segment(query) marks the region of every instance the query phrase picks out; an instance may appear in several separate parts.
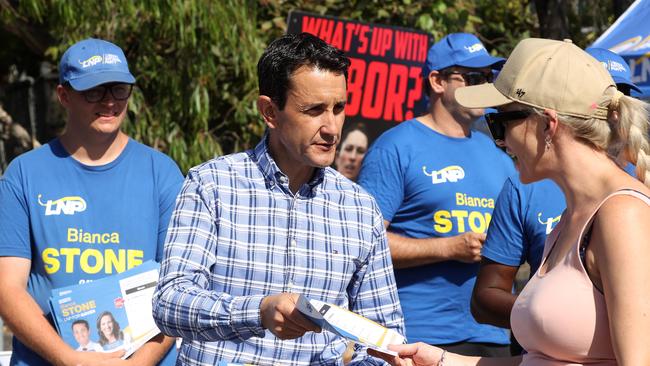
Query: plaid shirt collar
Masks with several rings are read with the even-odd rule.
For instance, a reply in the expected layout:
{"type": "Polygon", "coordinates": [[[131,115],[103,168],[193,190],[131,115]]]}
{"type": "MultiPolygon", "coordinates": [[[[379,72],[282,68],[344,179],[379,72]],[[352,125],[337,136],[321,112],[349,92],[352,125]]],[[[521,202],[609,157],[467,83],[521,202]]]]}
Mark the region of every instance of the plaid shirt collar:
{"type": "MultiPolygon", "coordinates": [[[[267,131],[258,145],[253,149],[251,158],[258,166],[263,174],[268,187],[269,186],[277,185],[289,189],[289,179],[287,175],[280,170],[272,156],[268,146],[269,133],[267,131]]],[[[323,182],[325,175],[325,168],[316,168],[315,172],[310,180],[306,185],[309,193],[315,193],[315,189],[323,182]]],[[[305,186],[300,188],[299,193],[305,189],[305,186]]]]}

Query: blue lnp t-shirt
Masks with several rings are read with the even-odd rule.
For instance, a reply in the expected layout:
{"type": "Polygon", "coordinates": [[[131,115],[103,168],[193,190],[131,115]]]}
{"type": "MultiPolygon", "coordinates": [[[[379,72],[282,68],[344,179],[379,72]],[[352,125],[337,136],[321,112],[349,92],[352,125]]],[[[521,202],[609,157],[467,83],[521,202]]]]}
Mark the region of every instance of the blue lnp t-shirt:
{"type": "MultiPolygon", "coordinates": [[[[457,138],[442,135],[416,120],[408,120],[387,131],[376,140],[364,159],[358,182],[375,197],[385,219],[390,222],[388,231],[411,238],[452,237],[469,231],[485,233],[489,225],[497,196],[506,178],[516,172],[509,157],[497,148],[491,139],[483,134],[474,132],[469,137],[457,138]]],[[[471,315],[469,304],[478,269],[478,263],[469,264],[456,261],[446,261],[428,265],[395,270],[399,296],[405,318],[406,332],[409,342],[420,341],[431,344],[446,344],[464,341],[509,344],[509,337],[505,329],[477,323],[471,315]]]]}
{"type": "Polygon", "coordinates": [[[501,264],[517,267],[527,261],[531,267],[531,275],[535,273],[539,267],[542,257],[546,237],[557,224],[566,206],[564,194],[554,182],[548,179],[528,184],[522,184],[517,174],[507,179],[498,198],[482,253],[484,257],[501,264]]]}
{"type": "MultiPolygon", "coordinates": [[[[15,158],[0,181],[0,256],[20,257],[30,259],[32,264],[27,289],[51,322],[51,317],[48,302],[52,289],[93,280],[132,268],[148,260],[160,261],[168,223],[183,177],[175,163],[165,155],[130,139],[121,154],[111,163],[100,166],[87,166],[72,158],[65,150],[59,140],[55,139],[42,147],[15,158]]],[[[45,361],[14,337],[12,365],[45,365],[45,361]]],[[[175,352],[169,352],[161,364],[174,364],[175,352]]]]}
{"type": "MultiPolygon", "coordinates": [[[[559,187],[550,178],[528,184],[522,184],[517,174],[508,178],[499,195],[482,252],[483,256],[497,263],[517,267],[527,261],[531,267],[531,276],[536,272],[541,263],[546,237],[558,223],[566,206],[565,196],[559,187]]],[[[623,169],[635,178],[635,166],[629,162],[623,169]]]]}

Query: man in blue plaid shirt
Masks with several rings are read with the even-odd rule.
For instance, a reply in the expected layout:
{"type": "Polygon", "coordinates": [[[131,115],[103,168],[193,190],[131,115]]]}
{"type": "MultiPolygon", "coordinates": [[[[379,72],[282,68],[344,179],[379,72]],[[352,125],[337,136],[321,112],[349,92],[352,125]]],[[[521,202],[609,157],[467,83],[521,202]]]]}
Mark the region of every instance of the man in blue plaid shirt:
{"type": "MultiPolygon", "coordinates": [[[[339,51],[314,36],[305,33],[298,35],[286,35],[269,44],[258,64],[259,96],[257,106],[267,127],[267,134],[255,149],[214,159],[190,170],[176,204],[168,231],[158,288],[154,297],[154,317],[163,333],[184,338],[178,360],[182,365],[216,364],[228,362],[261,365],[342,365],[347,341],[332,333],[323,331],[300,314],[295,304],[300,294],[345,308],[404,334],[403,323],[381,214],[373,198],[358,186],[331,168],[344,119],[347,76],[350,61],[339,51]]],[[[362,347],[356,346],[351,364],[378,365],[384,361],[368,356],[362,347]]]]}

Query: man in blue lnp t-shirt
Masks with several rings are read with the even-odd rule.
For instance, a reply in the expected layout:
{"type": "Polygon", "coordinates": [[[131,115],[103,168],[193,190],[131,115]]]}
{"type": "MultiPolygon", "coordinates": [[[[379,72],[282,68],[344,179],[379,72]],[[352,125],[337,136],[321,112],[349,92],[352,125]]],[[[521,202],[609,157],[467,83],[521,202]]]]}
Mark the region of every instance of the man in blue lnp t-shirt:
{"type": "MultiPolygon", "coordinates": [[[[544,180],[528,184],[521,183],[517,174],[506,180],[498,199],[483,251],[483,258],[473,293],[471,305],[472,313],[478,322],[510,328],[510,313],[516,297],[512,292],[513,285],[519,266],[526,262],[530,265],[531,276],[536,272],[541,263],[546,237],[559,221],[560,217],[566,206],[564,195],[558,186],[551,180],[544,180]]],[[[608,50],[599,48],[592,48],[585,50],[604,65],[617,84],[617,88],[628,96],[631,90],[641,91],[630,79],[631,73],[625,61],[618,55],[608,50]]],[[[628,164],[625,170],[633,174],[634,165],[628,164]]],[[[520,348],[514,348],[512,353],[520,353],[520,348]]]]}
{"type": "Polygon", "coordinates": [[[114,44],[99,39],[86,39],[71,46],[64,54],[59,65],[60,81],[56,91],[60,101],[67,112],[67,124],[63,134],[42,147],[22,155],[13,160],[0,182],[0,294],[0,314],[14,334],[12,365],[87,365],[107,361],[111,364],[155,365],[168,352],[161,364],[174,364],[175,352],[169,352],[174,339],[160,335],[152,339],[127,360],[118,360],[124,351],[108,353],[78,351],[67,345],[57,334],[53,327],[48,301],[51,289],[91,281],[132,268],[147,260],[160,260],[169,217],[182,182],[182,175],[174,162],[165,155],[132,140],[120,130],[135,79],[130,72],[123,51],[114,44]]]}
{"type": "Polygon", "coordinates": [[[430,100],[430,109],[426,115],[404,122],[386,132],[377,139],[366,156],[360,174],[359,183],[376,198],[385,220],[400,300],[405,318],[408,342],[420,341],[468,355],[507,355],[509,339],[506,330],[479,324],[470,316],[469,302],[481,254],[481,250],[497,196],[506,178],[514,172],[511,160],[501,151],[496,148],[490,138],[471,129],[472,123],[483,114],[483,110],[462,108],[455,100],[454,93],[457,88],[492,81],[492,69],[501,65],[504,59],[491,57],[477,38],[469,34],[458,33],[446,36],[430,48],[424,70],[424,85],[430,100]]]}

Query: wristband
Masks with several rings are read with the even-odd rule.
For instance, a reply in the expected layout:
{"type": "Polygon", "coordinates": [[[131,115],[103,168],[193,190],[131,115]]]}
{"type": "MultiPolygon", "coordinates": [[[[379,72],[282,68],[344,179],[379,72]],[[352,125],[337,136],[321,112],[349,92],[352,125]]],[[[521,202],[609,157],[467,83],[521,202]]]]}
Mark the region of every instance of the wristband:
{"type": "Polygon", "coordinates": [[[447,350],[443,350],[442,354],[441,355],[440,359],[437,365],[438,366],[444,366],[445,357],[447,353],[447,350]]]}

